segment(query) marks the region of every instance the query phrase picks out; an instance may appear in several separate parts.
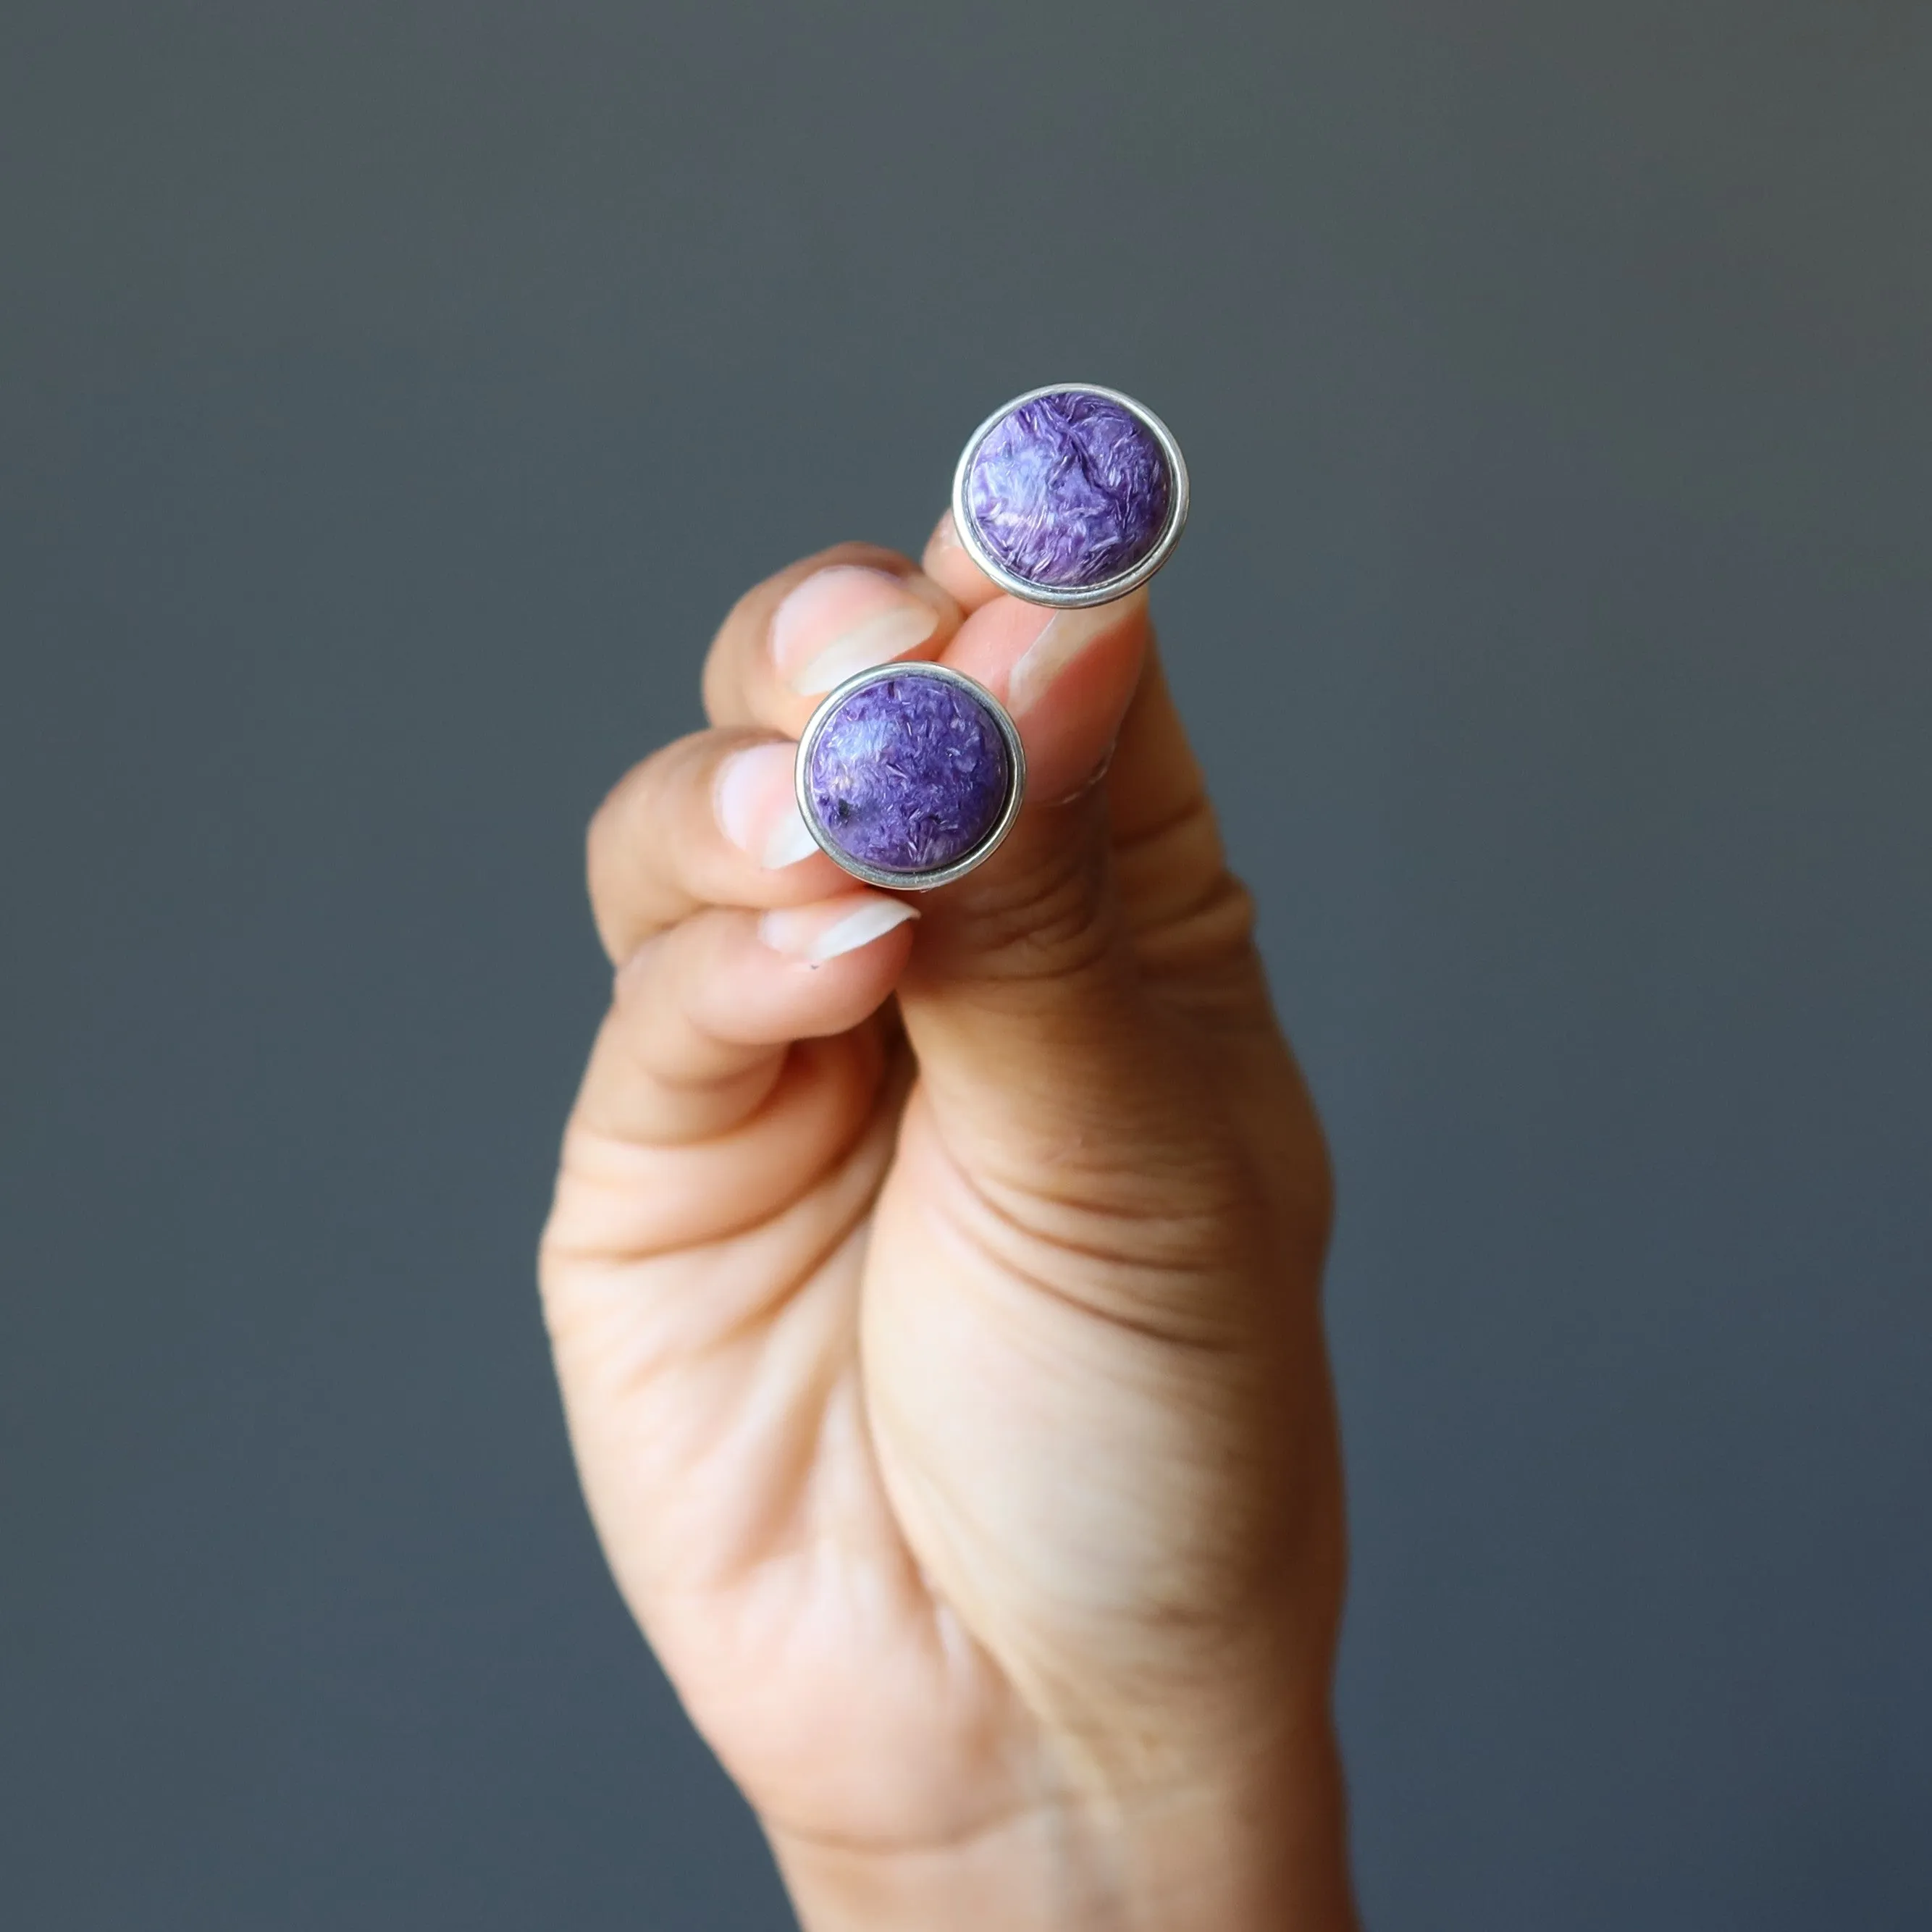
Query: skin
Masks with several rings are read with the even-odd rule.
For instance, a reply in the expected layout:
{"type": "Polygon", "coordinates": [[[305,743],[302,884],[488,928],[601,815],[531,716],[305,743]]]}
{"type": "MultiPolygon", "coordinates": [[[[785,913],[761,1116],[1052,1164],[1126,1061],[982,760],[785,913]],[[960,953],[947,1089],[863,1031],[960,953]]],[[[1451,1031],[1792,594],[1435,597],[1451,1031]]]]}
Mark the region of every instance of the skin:
{"type": "Polygon", "coordinates": [[[540,1267],[546,1315],[585,1493],[618,1583],[700,1729],[758,1813],[807,1928],[1322,1928],[1353,1927],[1329,1693],[1344,1565],[1339,1450],[1318,1305],[1330,1190],[1321,1131],[1268,998],[1246,893],[1227,870],[1210,804],[1155,658],[1144,593],[1069,618],[997,594],[942,521],[921,563],[860,544],[807,559],[742,598],[713,642],[704,676],[710,729],[658,752],[618,784],[590,829],[591,897],[616,980],[567,1134],[540,1267]],[[904,901],[860,890],[821,854],[764,865],[789,818],[782,768],[816,698],[794,687],[797,666],[883,602],[899,611],[858,633],[967,671],[1010,703],[1028,748],[1029,800],[1006,845],[966,880],[904,901]],[[876,934],[824,958],[827,933],[876,934]]]}

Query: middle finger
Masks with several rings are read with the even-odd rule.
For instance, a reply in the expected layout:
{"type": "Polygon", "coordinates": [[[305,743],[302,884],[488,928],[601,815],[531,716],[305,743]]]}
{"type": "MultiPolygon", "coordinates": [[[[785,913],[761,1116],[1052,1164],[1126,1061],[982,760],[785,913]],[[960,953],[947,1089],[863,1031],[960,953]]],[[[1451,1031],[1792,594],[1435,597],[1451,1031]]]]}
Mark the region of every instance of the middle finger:
{"type": "Polygon", "coordinates": [[[590,897],[598,932],[614,964],[621,965],[658,932],[706,906],[766,909],[803,904],[850,890],[850,880],[818,848],[798,811],[793,782],[794,743],[751,730],[715,730],[697,733],[665,747],[634,769],[614,789],[592,821],[586,849],[590,897]]]}

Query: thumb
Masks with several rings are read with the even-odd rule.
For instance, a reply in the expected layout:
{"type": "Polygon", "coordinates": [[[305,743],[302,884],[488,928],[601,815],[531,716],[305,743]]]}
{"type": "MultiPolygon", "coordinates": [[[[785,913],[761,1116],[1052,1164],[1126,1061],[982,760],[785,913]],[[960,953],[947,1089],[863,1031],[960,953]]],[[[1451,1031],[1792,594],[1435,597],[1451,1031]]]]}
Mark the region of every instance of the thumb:
{"type": "MultiPolygon", "coordinates": [[[[1061,1172],[1114,1148],[1158,1144],[1161,1120],[1174,1120],[1173,1067],[1158,1014],[1141,982],[1114,875],[1108,785],[1099,783],[1150,662],[1150,616],[1144,590],[1106,605],[1052,612],[1002,596],[976,609],[948,647],[944,659],[1003,698],[1019,730],[1027,754],[1028,798],[1012,831],[998,852],[976,871],[924,901],[919,941],[899,988],[900,1008],[920,1067],[925,1099],[948,1150],[975,1172],[1037,1186],[1044,1162],[1061,1172]]],[[[1198,784],[1190,759],[1182,782],[1198,784]]]]}

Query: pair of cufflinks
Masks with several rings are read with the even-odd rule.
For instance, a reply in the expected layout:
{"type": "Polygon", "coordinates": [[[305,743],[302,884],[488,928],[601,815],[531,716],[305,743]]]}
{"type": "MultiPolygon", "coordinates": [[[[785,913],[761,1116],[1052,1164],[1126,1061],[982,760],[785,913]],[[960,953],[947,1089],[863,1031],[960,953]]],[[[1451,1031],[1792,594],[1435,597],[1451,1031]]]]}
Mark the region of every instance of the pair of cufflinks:
{"type": "MultiPolygon", "coordinates": [[[[1028,392],[994,412],[968,441],[955,472],[952,514],[961,542],[987,575],[1008,593],[1036,604],[1074,608],[1124,597],[1150,578],[1171,554],[1186,519],[1189,482],[1174,438],[1150,410],[1120,392],[1093,386],[1059,384],[1028,392]]],[[[799,807],[816,842],[843,869],[868,884],[904,890],[926,890],[961,877],[991,856],[1017,818],[1025,790],[1021,736],[1004,707],[978,682],[944,665],[916,662],[885,664],[860,673],[832,689],[814,713],[799,742],[795,773],[799,807]]]]}

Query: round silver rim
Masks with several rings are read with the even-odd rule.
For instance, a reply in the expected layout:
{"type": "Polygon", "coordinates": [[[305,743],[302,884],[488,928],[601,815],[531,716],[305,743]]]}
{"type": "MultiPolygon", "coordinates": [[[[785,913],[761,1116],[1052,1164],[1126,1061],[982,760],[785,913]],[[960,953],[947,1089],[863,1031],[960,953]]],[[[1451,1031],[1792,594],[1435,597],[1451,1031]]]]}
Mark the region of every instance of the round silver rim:
{"type": "Polygon", "coordinates": [[[1045,385],[1013,398],[989,416],[968,440],[956,465],[952,488],[952,518],[961,542],[985,573],[1003,589],[1027,602],[1062,608],[1081,608],[1114,601],[1144,584],[1162,567],[1177,544],[1187,519],[1190,494],[1188,473],[1178,443],[1164,422],[1143,404],[1124,392],[1099,384],[1064,382],[1045,385]],[[1067,391],[1104,397],[1127,410],[1146,426],[1159,442],[1170,472],[1171,498],[1168,520],[1150,552],[1129,571],[1096,584],[1078,586],[1047,586],[1016,574],[989,552],[968,508],[965,490],[972,462],[986,436],[1013,410],[1040,398],[1067,391]]]}
{"type": "Polygon", "coordinates": [[[996,850],[1010,830],[1023,802],[1025,785],[1024,752],[1018,729],[1003,705],[979,682],[944,665],[916,661],[909,663],[892,662],[861,670],[832,688],[815,709],[799,741],[794,761],[794,794],[803,820],[820,848],[848,874],[869,885],[904,891],[926,891],[947,884],[974,870],[996,850]],[[1008,754],[1010,777],[1007,794],[998,817],[977,844],[943,867],[910,872],[877,867],[839,849],[818,818],[810,795],[809,772],[817,742],[830,720],[850,697],[875,683],[909,676],[946,682],[964,690],[990,714],[1000,733],[1008,754]]]}

